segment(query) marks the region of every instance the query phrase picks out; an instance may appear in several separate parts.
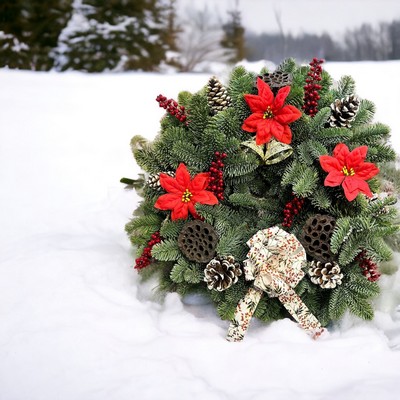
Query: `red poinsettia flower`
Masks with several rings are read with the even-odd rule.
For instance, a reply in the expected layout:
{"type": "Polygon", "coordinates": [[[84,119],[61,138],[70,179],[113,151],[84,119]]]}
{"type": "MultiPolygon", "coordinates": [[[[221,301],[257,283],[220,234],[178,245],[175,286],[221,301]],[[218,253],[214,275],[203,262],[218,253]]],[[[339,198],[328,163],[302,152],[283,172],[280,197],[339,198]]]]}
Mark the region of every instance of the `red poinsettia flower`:
{"type": "Polygon", "coordinates": [[[290,91],[289,85],[280,89],[275,97],[268,84],[259,78],[257,80],[258,95],[246,94],[244,97],[253,114],[252,114],[243,122],[242,129],[249,132],[256,132],[256,144],[259,145],[269,142],[273,137],[279,141],[286,144],[290,144],[292,139],[292,132],[288,125],[301,117],[301,112],[295,107],[291,105],[283,105],[290,91]]]}
{"type": "Polygon", "coordinates": [[[364,162],[368,150],[367,146],[356,147],[351,153],[345,144],[341,143],[334,148],[333,157],[325,155],[320,156],[320,164],[324,171],[328,172],[323,185],[332,187],[342,185],[347,200],[351,201],[355,199],[359,193],[363,193],[369,197],[372,197],[372,193],[366,181],[380,172],[374,163],[364,162]]]}
{"type": "Polygon", "coordinates": [[[160,184],[168,193],[160,196],[156,202],[155,207],[162,210],[172,210],[171,216],[171,220],[186,219],[189,211],[195,218],[199,217],[195,209],[195,203],[210,205],[218,204],[218,200],[212,192],[205,190],[209,182],[209,173],[199,173],[192,180],[185,164],[181,163],[176,171],[175,179],[163,173],[160,174],[160,184]]]}

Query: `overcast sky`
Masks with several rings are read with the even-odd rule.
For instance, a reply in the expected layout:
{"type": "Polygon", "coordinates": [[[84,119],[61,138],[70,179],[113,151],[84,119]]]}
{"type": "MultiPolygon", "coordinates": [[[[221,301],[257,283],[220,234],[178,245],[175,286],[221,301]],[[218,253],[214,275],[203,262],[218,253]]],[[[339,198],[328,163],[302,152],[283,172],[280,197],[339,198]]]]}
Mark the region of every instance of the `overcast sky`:
{"type": "MultiPolygon", "coordinates": [[[[302,32],[319,33],[325,31],[332,34],[340,34],[346,30],[359,26],[363,23],[369,23],[376,24],[382,21],[390,22],[395,19],[400,19],[400,0],[271,0],[239,0],[239,7],[242,12],[242,21],[247,31],[252,30],[256,32],[278,32],[278,25],[276,15],[279,15],[285,32],[297,34],[302,32]]],[[[218,11],[224,19],[225,10],[230,6],[234,5],[236,0],[178,0],[179,10],[183,11],[186,7],[202,9],[206,4],[210,11],[218,11]]]]}

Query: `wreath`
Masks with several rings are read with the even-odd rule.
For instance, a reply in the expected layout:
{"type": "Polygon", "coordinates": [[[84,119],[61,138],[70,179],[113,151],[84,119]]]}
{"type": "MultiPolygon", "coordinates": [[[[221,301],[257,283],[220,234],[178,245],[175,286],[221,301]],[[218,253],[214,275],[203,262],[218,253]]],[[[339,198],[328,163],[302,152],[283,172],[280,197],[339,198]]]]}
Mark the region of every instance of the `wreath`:
{"type": "Polygon", "coordinates": [[[266,322],[290,316],[316,338],[330,322],[340,319],[347,310],[359,317],[368,320],[373,318],[372,299],[379,294],[379,264],[391,258],[393,237],[397,234],[396,215],[396,194],[380,170],[397,157],[389,142],[389,127],[373,122],[374,104],[357,96],[353,79],[346,75],[336,83],[322,67],[323,61],[314,58],[309,65],[298,65],[292,58],[282,62],[274,72],[263,70],[257,75],[240,66],[234,69],[226,87],[214,76],[198,93],[180,92],[177,102],[160,94],[156,100],[166,110],[158,136],[151,143],[139,135],[133,138],[131,144],[134,157],[145,173],[135,180],[123,178],[122,182],[133,185],[142,195],[143,200],[126,226],[126,231],[137,252],[135,267],[142,276],[158,275],[160,292],[201,293],[214,303],[221,318],[231,321],[227,340],[242,340],[252,316],[266,322]]]}

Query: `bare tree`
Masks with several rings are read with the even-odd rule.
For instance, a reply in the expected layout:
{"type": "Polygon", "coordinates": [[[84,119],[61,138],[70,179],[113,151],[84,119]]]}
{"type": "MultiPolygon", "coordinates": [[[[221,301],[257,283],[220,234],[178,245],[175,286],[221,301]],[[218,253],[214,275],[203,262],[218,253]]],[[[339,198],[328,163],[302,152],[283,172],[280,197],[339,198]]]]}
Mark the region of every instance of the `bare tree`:
{"type": "Polygon", "coordinates": [[[217,15],[211,12],[206,6],[203,10],[196,10],[192,8],[188,8],[185,15],[179,24],[182,28],[178,38],[178,42],[180,57],[178,61],[182,72],[193,71],[200,63],[208,61],[209,62],[214,61],[227,62],[233,54],[227,54],[226,49],[222,48],[221,43],[223,32],[220,21],[217,15]]]}

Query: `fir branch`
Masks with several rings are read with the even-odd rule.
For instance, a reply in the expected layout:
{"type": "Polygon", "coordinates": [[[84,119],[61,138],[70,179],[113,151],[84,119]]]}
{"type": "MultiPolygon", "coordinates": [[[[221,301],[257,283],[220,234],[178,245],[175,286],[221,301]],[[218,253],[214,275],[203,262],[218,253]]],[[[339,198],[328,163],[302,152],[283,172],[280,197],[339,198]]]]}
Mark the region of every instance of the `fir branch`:
{"type": "Polygon", "coordinates": [[[389,137],[390,132],[390,128],[386,125],[379,123],[363,125],[358,126],[353,129],[353,136],[350,142],[361,143],[369,146],[389,137]]]}
{"type": "Polygon", "coordinates": [[[125,226],[125,230],[129,236],[134,236],[148,237],[152,234],[160,229],[162,218],[159,214],[151,213],[142,216],[131,219],[125,226]]]}
{"type": "Polygon", "coordinates": [[[347,305],[345,293],[345,288],[341,286],[338,287],[332,290],[329,301],[328,310],[329,308],[329,315],[332,320],[337,320],[341,318],[344,314],[347,309],[347,305]]]}
{"type": "Polygon", "coordinates": [[[370,303],[365,299],[360,297],[352,296],[351,297],[350,292],[347,293],[349,294],[348,301],[348,306],[351,312],[355,315],[362,319],[367,320],[372,320],[374,316],[374,312],[372,307],[370,303]]]}
{"type": "Polygon", "coordinates": [[[204,276],[204,271],[203,273],[204,268],[202,268],[198,265],[190,265],[189,267],[185,269],[184,274],[183,274],[185,282],[192,284],[196,284],[199,283],[203,280],[204,276]]]}
{"type": "Polygon", "coordinates": [[[182,258],[180,258],[176,264],[175,263],[170,273],[170,278],[173,282],[177,283],[181,283],[185,281],[185,279],[184,275],[187,268],[189,268],[189,262],[182,258]]]}
{"type": "Polygon", "coordinates": [[[331,200],[324,187],[317,187],[314,191],[312,196],[311,197],[311,201],[312,205],[318,209],[323,210],[328,210],[330,209],[332,205],[331,200]]]}
{"type": "Polygon", "coordinates": [[[160,243],[155,245],[152,249],[152,256],[156,259],[160,261],[178,261],[182,256],[176,240],[168,239],[163,241],[160,243]]]}
{"type": "Polygon", "coordinates": [[[188,117],[188,128],[192,133],[194,138],[198,138],[200,144],[202,134],[206,128],[208,123],[209,115],[209,107],[206,95],[195,94],[191,99],[190,104],[187,111],[188,117]]]}
{"type": "Polygon", "coordinates": [[[332,235],[330,243],[330,248],[333,254],[337,254],[344,241],[348,238],[353,230],[350,217],[337,218],[333,234],[332,235]]]}
{"type": "Polygon", "coordinates": [[[276,320],[282,318],[285,313],[283,307],[277,298],[270,298],[264,295],[259,302],[255,311],[254,316],[264,322],[268,322],[276,320]]]}
{"type": "Polygon", "coordinates": [[[355,93],[355,83],[354,79],[350,76],[348,75],[344,75],[339,81],[336,90],[333,90],[333,94],[335,99],[340,99],[355,93]]]}
{"type": "Polygon", "coordinates": [[[325,107],[318,111],[316,115],[311,119],[310,124],[310,131],[314,133],[315,134],[319,131],[323,129],[325,125],[328,120],[331,113],[331,109],[329,107],[325,107]]]}
{"type": "Polygon", "coordinates": [[[364,99],[360,101],[359,110],[356,115],[354,121],[352,122],[352,126],[355,127],[365,124],[367,124],[371,122],[374,116],[375,112],[375,107],[374,103],[368,100],[364,99]]]}
{"type": "Polygon", "coordinates": [[[162,224],[160,230],[160,236],[166,239],[177,239],[186,221],[181,219],[172,221],[173,220],[166,219],[162,224]]]}
{"type": "MultiPolygon", "coordinates": [[[[226,230],[223,235],[220,235],[220,239],[216,247],[216,251],[219,256],[227,256],[231,255],[238,259],[243,259],[243,257],[247,252],[246,242],[249,238],[247,234],[247,224],[245,223],[234,227],[231,227],[226,230]]],[[[216,224],[216,228],[219,226],[216,224]]],[[[221,231],[220,227],[218,230],[221,231]]]]}
{"type": "Polygon", "coordinates": [[[362,241],[363,243],[362,237],[356,234],[354,234],[348,238],[343,245],[341,251],[340,250],[338,261],[340,266],[345,266],[351,263],[359,253],[360,252],[362,241]]]}
{"type": "Polygon", "coordinates": [[[222,320],[228,320],[232,321],[233,320],[236,309],[237,304],[224,301],[218,304],[217,309],[218,314],[222,320]]]}

